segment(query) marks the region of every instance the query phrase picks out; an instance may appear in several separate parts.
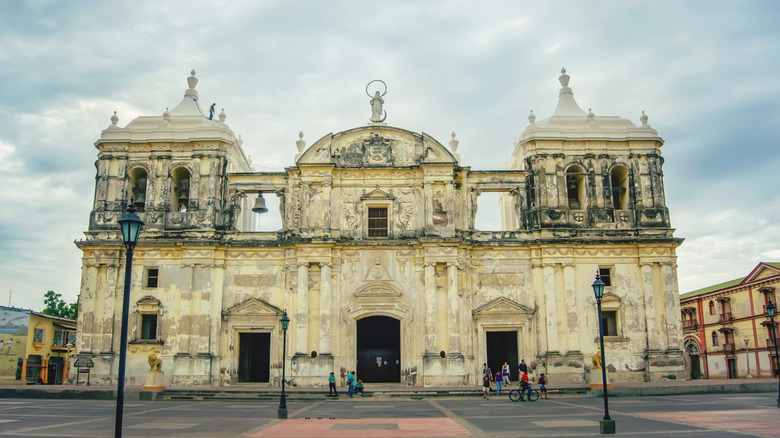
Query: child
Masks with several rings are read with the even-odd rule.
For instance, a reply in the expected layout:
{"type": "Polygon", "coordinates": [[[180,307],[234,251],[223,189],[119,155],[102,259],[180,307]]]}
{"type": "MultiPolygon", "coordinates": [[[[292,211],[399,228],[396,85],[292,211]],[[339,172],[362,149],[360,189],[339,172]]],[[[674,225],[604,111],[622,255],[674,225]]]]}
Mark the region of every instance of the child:
{"type": "Polygon", "coordinates": [[[544,373],[541,373],[541,374],[538,380],[538,383],[540,387],[540,392],[544,399],[548,399],[547,393],[546,382],[547,384],[547,379],[544,373]]]}
{"type": "Polygon", "coordinates": [[[362,380],[358,380],[358,381],[355,386],[356,389],[355,390],[356,393],[362,395],[363,393],[364,386],[362,380]]]}
{"type": "Polygon", "coordinates": [[[484,375],[483,373],[483,399],[489,399],[490,384],[491,380],[490,378],[490,374],[485,373],[484,375]]]}

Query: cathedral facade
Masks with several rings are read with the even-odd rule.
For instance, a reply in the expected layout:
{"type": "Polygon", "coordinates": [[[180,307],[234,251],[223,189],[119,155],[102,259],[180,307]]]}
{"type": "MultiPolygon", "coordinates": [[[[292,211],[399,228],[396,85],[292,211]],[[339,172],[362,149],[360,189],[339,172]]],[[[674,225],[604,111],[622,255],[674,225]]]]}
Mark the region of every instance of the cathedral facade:
{"type": "Polygon", "coordinates": [[[460,162],[454,133],[447,147],[430,136],[386,124],[379,93],[372,100],[372,123],[322,137],[309,147],[300,139],[294,164],[281,172],[255,172],[223,113],[210,119],[200,107],[194,70],[181,104],[160,116],[140,117],[120,128],[116,115],[95,144],[98,152],[95,198],[85,239],[76,243],[83,255],[77,354],[93,358],[92,380],[107,384],[116,382],[125,256],[117,221],[130,201],[135,203],[145,224],[135,254],[131,284],[128,367],[129,384],[141,383],[150,353],[162,359],[168,385],[217,385],[257,382],[279,385],[283,359],[292,381],[299,385],[323,385],[332,370],[338,375],[354,370],[364,382],[393,382],[415,386],[478,385],[483,362],[495,370],[508,361],[514,374],[521,358],[555,382],[591,383],[591,358],[598,350],[598,319],[591,285],[597,272],[607,285],[603,301],[607,366],[612,381],[651,381],[681,378],[684,374],[675,251],[682,240],[673,236],[664,196],[660,137],[642,114],[640,127],[626,119],[585,113],[575,101],[564,70],[557,108],[551,117],[537,122],[533,113],[504,170],[476,171],[460,162]],[[504,231],[488,232],[474,228],[479,195],[490,192],[499,193],[504,231]],[[270,195],[278,197],[283,228],[276,232],[253,232],[256,213],[270,195]],[[291,319],[284,355],[280,319],[285,310],[291,319]]]}

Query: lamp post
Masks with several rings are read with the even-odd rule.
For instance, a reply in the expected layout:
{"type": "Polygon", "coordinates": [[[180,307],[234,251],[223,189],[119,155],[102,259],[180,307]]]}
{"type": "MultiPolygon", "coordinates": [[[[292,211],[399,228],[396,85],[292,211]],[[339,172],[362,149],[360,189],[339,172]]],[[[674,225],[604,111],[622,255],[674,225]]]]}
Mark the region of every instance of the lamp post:
{"type": "Polygon", "coordinates": [[[133,251],[138,241],[139,235],[144,223],[136,213],[137,211],[135,204],[131,202],[125,213],[118,221],[121,227],[124,246],[126,247],[126,262],[120,340],[119,362],[117,392],[116,416],[115,425],[115,438],[121,438],[122,434],[123,407],[126,366],[127,332],[129,304],[133,251]]]}
{"type": "Polygon", "coordinates": [[[746,360],[747,372],[746,379],[752,379],[752,376],[750,375],[749,356],[749,344],[750,338],[746,335],[743,339],[744,342],[746,347],[746,360]]]}
{"type": "MultiPolygon", "coordinates": [[[[778,347],[777,343],[776,334],[775,322],[774,320],[777,307],[770,298],[766,308],[767,313],[770,318],[771,322],[771,331],[775,352],[775,361],[779,360],[778,355],[778,347]]],[[[776,368],[778,371],[778,394],[777,407],[780,408],[780,362],[776,368]]]]}
{"type": "Polygon", "coordinates": [[[603,394],[604,402],[604,409],[605,413],[604,417],[600,422],[600,434],[616,434],[615,421],[611,419],[609,415],[608,402],[607,380],[604,344],[603,324],[601,303],[603,296],[605,284],[601,279],[597,271],[596,279],[592,285],[595,297],[597,301],[598,317],[601,361],[603,394]]]}
{"type": "Polygon", "coordinates": [[[287,419],[288,414],[287,409],[285,389],[285,367],[286,345],[286,333],[291,319],[287,315],[287,313],[285,309],[283,316],[280,321],[283,333],[283,342],[282,365],[282,388],[280,398],[280,404],[278,410],[278,419],[287,419]]]}

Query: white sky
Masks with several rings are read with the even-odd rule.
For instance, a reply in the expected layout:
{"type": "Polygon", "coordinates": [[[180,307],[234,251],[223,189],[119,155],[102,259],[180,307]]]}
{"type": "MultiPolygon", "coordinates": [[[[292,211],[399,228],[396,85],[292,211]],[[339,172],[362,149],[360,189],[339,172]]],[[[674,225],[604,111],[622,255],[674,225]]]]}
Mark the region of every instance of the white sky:
{"type": "Polygon", "coordinates": [[[181,101],[190,69],[198,71],[200,100],[225,108],[228,125],[241,136],[257,170],[279,170],[293,163],[298,132],[302,130],[309,145],[321,136],[365,124],[371,114],[364,88],[370,79],[383,79],[390,87],[385,102],[389,124],[432,135],[446,145],[451,131],[456,131],[463,165],[478,169],[503,169],[513,141],[525,128],[530,108],[540,120],[551,115],[557,101],[559,70],[566,66],[578,104],[598,115],[620,115],[637,123],[643,109],[666,142],[663,148],[666,194],[676,235],[687,239],[678,251],[680,290],[684,292],[746,275],[759,261],[780,261],[780,206],[773,178],[780,163],[780,82],[777,78],[780,55],[780,3],[769,1],[542,2],[490,1],[303,2],[234,0],[229,2],[166,1],[32,1],[6,2],[0,15],[0,294],[0,304],[6,305],[12,289],[11,305],[41,310],[45,291],[52,289],[74,302],[80,286],[80,252],[73,244],[87,228],[94,187],[96,149],[92,146],[116,110],[122,127],[138,115],[157,115],[181,101]]]}

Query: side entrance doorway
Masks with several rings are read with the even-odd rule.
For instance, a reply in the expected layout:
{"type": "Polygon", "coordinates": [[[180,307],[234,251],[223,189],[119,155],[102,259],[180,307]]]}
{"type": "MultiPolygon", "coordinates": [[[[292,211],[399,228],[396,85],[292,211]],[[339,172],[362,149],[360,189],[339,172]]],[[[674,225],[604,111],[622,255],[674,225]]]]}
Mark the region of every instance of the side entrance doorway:
{"type": "Polygon", "coordinates": [[[391,317],[379,316],[373,316],[357,320],[357,361],[356,370],[358,379],[368,382],[400,382],[400,358],[400,321],[391,317]]]}
{"type": "MultiPolygon", "coordinates": [[[[495,373],[502,369],[504,362],[508,363],[510,369],[511,375],[510,379],[514,382],[519,381],[518,368],[519,362],[517,344],[517,331],[501,331],[497,332],[486,332],[487,360],[488,365],[493,373],[493,377],[495,377],[495,373]]],[[[527,365],[529,363],[529,359],[525,357],[527,365]]]]}
{"type": "Polygon", "coordinates": [[[270,372],[270,333],[239,333],[239,357],[238,378],[239,382],[269,382],[270,372]]]}

